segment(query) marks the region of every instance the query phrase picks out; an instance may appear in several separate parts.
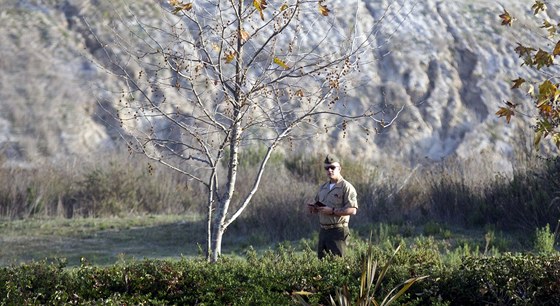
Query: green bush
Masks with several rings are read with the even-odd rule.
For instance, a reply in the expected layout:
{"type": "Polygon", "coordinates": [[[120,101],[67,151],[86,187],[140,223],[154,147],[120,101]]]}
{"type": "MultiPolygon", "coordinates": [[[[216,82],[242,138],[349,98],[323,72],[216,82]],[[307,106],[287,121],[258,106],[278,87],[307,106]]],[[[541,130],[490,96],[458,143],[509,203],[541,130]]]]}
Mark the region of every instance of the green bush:
{"type": "MultiPolygon", "coordinates": [[[[366,245],[359,245],[347,257],[318,260],[313,250],[297,251],[288,244],[281,244],[275,249],[258,254],[252,249],[248,250],[245,258],[233,257],[222,257],[217,264],[211,264],[202,259],[160,260],[148,260],[124,262],[109,266],[93,266],[84,261],[81,266],[73,268],[66,267],[64,262],[35,262],[0,269],[0,305],[124,305],[140,304],[159,305],[298,305],[294,293],[301,292],[310,293],[302,297],[311,305],[329,304],[331,296],[336,296],[337,291],[344,286],[348,289],[348,301],[356,300],[359,294],[362,269],[362,259],[368,256],[383,265],[392,257],[392,246],[375,245],[368,253],[366,245]]],[[[464,257],[459,263],[445,263],[432,240],[425,239],[409,248],[403,248],[396,254],[378,291],[378,296],[386,296],[390,290],[410,278],[425,275],[430,277],[413,285],[399,302],[410,305],[560,305],[560,257],[556,255],[510,254],[488,257],[464,257]]]]}
{"type": "Polygon", "coordinates": [[[555,252],[555,233],[551,232],[549,224],[546,224],[546,226],[542,228],[537,228],[535,234],[534,250],[536,253],[549,254],[555,252]]]}
{"type": "MultiPolygon", "coordinates": [[[[358,292],[360,272],[359,255],[343,258],[332,258],[322,261],[318,260],[314,251],[297,252],[289,245],[279,245],[277,249],[258,255],[253,251],[249,251],[246,258],[223,257],[217,264],[211,264],[201,259],[184,259],[177,261],[149,260],[137,261],[102,267],[89,265],[85,262],[78,268],[64,268],[59,264],[42,262],[1,269],[0,280],[5,285],[0,288],[1,304],[93,304],[97,302],[106,304],[139,301],[161,304],[203,305],[290,305],[294,304],[292,293],[298,291],[311,292],[307,299],[313,305],[327,302],[329,297],[342,285],[347,285],[354,296],[358,292]]],[[[389,258],[389,250],[375,249],[379,259],[389,258]]],[[[395,279],[393,272],[389,271],[387,277],[395,279]]],[[[387,290],[387,285],[380,290],[387,290]]]]}
{"type": "Polygon", "coordinates": [[[61,261],[54,263],[48,263],[45,261],[41,261],[10,268],[3,268],[0,271],[0,284],[0,295],[4,298],[0,301],[0,305],[40,305],[51,304],[48,302],[55,297],[59,297],[63,293],[67,293],[69,289],[65,286],[69,281],[68,275],[64,271],[65,263],[61,261]]]}
{"type": "Polygon", "coordinates": [[[560,256],[538,256],[530,254],[513,254],[507,253],[501,256],[485,257],[466,257],[459,266],[446,270],[442,270],[439,279],[431,279],[431,286],[426,283],[425,292],[427,298],[438,296],[445,301],[453,301],[452,305],[560,305],[560,256]]]}

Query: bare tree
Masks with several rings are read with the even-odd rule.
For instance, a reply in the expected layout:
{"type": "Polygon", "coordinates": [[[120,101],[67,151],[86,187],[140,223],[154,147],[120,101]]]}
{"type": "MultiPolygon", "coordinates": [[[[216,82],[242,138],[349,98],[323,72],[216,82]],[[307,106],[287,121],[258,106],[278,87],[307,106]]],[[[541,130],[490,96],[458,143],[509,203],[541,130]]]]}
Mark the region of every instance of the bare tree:
{"type": "Polygon", "coordinates": [[[180,173],[204,186],[207,193],[207,259],[216,262],[221,252],[222,238],[225,231],[251,204],[272,153],[287,139],[291,141],[308,139],[319,130],[346,129],[349,124],[359,123],[365,133],[375,134],[375,129],[389,126],[398,115],[398,111],[384,119],[380,109],[373,105],[353,106],[347,94],[369,80],[360,80],[360,71],[374,60],[374,51],[380,47],[375,38],[382,18],[364,27],[357,18],[362,1],[340,1],[330,4],[323,0],[250,1],[238,0],[217,0],[184,2],[172,0],[158,7],[162,14],[156,23],[149,24],[130,11],[118,19],[130,31],[125,35],[116,30],[114,44],[104,49],[110,64],[104,66],[126,81],[127,88],[123,90],[115,112],[131,149],[180,173]],[[266,152],[259,160],[257,169],[240,168],[240,154],[252,146],[264,147],[266,152]],[[238,182],[240,171],[254,171],[251,181],[238,182]],[[346,16],[336,15],[336,5],[345,6],[346,16]],[[239,184],[249,186],[246,193],[239,195],[239,184]]]}

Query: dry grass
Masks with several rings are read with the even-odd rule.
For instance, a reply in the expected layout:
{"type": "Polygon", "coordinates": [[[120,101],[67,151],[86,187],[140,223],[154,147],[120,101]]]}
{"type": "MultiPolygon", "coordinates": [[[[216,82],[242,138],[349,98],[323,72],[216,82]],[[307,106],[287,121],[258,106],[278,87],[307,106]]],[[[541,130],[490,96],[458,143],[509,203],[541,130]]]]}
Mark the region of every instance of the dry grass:
{"type": "MultiPolygon", "coordinates": [[[[535,228],[556,224],[560,211],[558,198],[560,190],[560,162],[535,159],[526,159],[518,162],[511,177],[489,173],[478,163],[462,163],[452,160],[413,169],[395,165],[390,170],[377,167],[368,168],[356,161],[345,161],[344,174],[358,189],[360,205],[359,214],[352,219],[352,224],[358,228],[370,228],[378,222],[419,225],[429,222],[458,225],[467,228],[491,226],[499,230],[528,230],[532,233],[535,228]]],[[[157,214],[189,214],[204,215],[205,195],[198,187],[188,183],[182,178],[164,168],[155,167],[153,171],[141,159],[124,156],[113,156],[96,163],[45,165],[31,169],[0,168],[0,216],[5,219],[50,218],[114,217],[157,214]]],[[[305,212],[304,203],[313,196],[319,183],[323,180],[319,159],[278,155],[270,166],[252,204],[232,226],[234,230],[252,235],[257,240],[274,240],[297,239],[316,230],[316,220],[305,212]]],[[[239,178],[238,182],[246,182],[251,178],[249,174],[239,178]]],[[[248,184],[244,183],[239,186],[239,192],[246,191],[248,184]]],[[[254,167],[249,159],[244,167],[254,167]]]]}

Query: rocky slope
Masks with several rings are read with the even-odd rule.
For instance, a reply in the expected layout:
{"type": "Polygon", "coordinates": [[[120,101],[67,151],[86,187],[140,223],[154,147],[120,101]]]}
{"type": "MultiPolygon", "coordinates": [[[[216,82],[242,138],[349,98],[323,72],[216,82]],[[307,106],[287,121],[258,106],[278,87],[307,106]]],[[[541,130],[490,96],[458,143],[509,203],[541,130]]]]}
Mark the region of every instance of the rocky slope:
{"type": "MultiPolygon", "coordinates": [[[[376,37],[379,47],[374,50],[375,65],[363,72],[370,85],[359,90],[350,98],[363,103],[384,103],[403,110],[395,124],[366,142],[362,134],[350,129],[346,135],[337,131],[320,136],[308,149],[315,151],[324,151],[336,146],[338,151],[377,161],[389,159],[411,164],[456,156],[464,159],[484,157],[494,161],[497,168],[503,169],[504,165],[516,152],[523,151],[531,139],[522,134],[530,134],[530,118],[517,118],[508,125],[494,114],[504,100],[521,101],[526,98],[510,89],[510,80],[519,74],[528,75],[512,51],[517,43],[536,39],[532,31],[538,32],[539,25],[531,17],[527,1],[511,0],[500,3],[518,17],[516,25],[523,30],[516,34],[501,26],[498,16],[504,8],[487,0],[466,0],[448,1],[373,0],[359,2],[356,21],[364,28],[383,18],[376,37]]],[[[0,156],[6,161],[27,163],[43,158],[81,157],[114,149],[122,141],[102,110],[104,103],[116,103],[119,81],[90,62],[88,58],[103,58],[104,52],[93,33],[102,37],[110,36],[111,19],[116,8],[109,1],[79,0],[0,0],[0,133],[0,156]]],[[[141,13],[149,19],[150,5],[145,2],[134,2],[141,13]]],[[[344,8],[344,1],[329,1],[333,7],[344,8]]]]}

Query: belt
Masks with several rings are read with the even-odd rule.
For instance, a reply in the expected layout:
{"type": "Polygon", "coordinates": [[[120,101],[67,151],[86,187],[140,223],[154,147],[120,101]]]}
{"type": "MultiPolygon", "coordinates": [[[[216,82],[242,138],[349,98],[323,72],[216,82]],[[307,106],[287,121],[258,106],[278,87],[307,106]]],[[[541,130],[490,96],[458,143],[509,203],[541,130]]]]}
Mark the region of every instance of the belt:
{"type": "Polygon", "coordinates": [[[321,224],[321,228],[324,229],[328,230],[329,229],[340,228],[347,227],[347,223],[337,223],[335,224],[321,224]]]}

